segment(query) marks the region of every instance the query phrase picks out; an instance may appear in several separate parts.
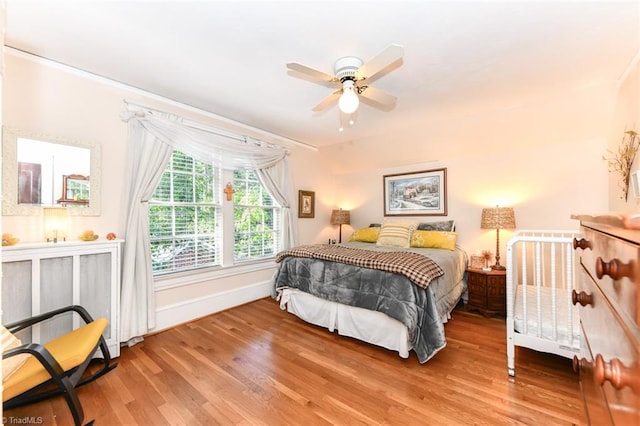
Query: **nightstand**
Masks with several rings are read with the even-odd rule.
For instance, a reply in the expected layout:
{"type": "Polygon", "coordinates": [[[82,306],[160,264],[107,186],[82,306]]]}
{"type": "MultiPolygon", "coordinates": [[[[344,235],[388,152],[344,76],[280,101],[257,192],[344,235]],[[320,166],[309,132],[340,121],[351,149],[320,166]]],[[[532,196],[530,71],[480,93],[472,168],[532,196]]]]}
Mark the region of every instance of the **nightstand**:
{"type": "Polygon", "coordinates": [[[481,269],[467,268],[468,296],[467,310],[472,311],[478,311],[486,316],[490,316],[494,314],[506,315],[506,270],[493,270],[486,272],[481,269]]]}

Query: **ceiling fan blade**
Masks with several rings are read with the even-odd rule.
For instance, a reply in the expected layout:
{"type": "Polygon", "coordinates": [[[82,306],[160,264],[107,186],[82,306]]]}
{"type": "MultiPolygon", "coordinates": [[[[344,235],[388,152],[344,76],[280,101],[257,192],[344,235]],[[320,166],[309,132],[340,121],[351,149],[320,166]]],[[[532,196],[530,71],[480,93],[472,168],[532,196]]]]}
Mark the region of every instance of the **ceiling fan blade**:
{"type": "Polygon", "coordinates": [[[324,86],[334,87],[336,83],[339,83],[339,80],[334,76],[314,69],[298,63],[288,63],[287,68],[291,70],[304,75],[306,80],[316,83],[326,85],[324,86]]]}
{"type": "Polygon", "coordinates": [[[356,73],[356,79],[360,80],[365,79],[371,79],[378,73],[397,61],[402,59],[404,52],[403,46],[398,45],[391,45],[360,67],[356,73]]]}
{"type": "Polygon", "coordinates": [[[334,92],[326,97],[317,105],[311,110],[313,111],[320,111],[324,109],[333,103],[337,101],[341,93],[341,90],[337,90],[339,91],[334,92]]]}
{"type": "Polygon", "coordinates": [[[363,86],[358,89],[362,101],[370,105],[383,110],[388,111],[394,108],[396,104],[397,98],[394,96],[390,95],[383,91],[371,86],[363,86]]]}

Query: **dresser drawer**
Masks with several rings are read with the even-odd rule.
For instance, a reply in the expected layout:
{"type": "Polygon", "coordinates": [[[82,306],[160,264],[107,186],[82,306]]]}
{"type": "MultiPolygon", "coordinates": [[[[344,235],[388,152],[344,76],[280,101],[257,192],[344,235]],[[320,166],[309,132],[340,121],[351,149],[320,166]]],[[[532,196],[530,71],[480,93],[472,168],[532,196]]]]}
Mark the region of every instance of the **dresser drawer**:
{"type": "Polygon", "coordinates": [[[605,297],[603,293],[589,275],[583,271],[580,275],[580,289],[591,296],[591,303],[585,306],[580,306],[580,314],[583,331],[583,339],[582,355],[588,362],[588,366],[581,368],[581,373],[586,375],[584,384],[587,388],[594,384],[590,381],[595,380],[595,385],[600,386],[606,398],[613,420],[615,424],[626,425],[639,424],[640,406],[640,383],[637,378],[628,381],[634,383],[634,387],[618,385],[619,390],[612,384],[617,378],[634,374],[638,375],[639,359],[637,348],[637,338],[625,326],[621,317],[615,313],[612,306],[605,297]],[[605,376],[613,378],[602,383],[598,382],[598,376],[602,377],[605,371],[605,376]],[[620,367],[621,373],[614,371],[620,367]]]}
{"type": "Polygon", "coordinates": [[[585,337],[584,327],[582,327],[581,340],[581,356],[583,359],[580,369],[580,384],[587,416],[589,424],[603,426],[614,424],[604,394],[602,387],[595,379],[593,364],[594,360],[588,343],[585,337]]]}
{"type": "Polygon", "coordinates": [[[581,258],[581,263],[614,306],[616,310],[628,316],[636,325],[640,325],[640,313],[638,309],[638,301],[637,284],[633,281],[640,278],[640,265],[637,260],[640,254],[640,249],[638,245],[627,242],[588,228],[583,227],[582,232],[585,239],[589,241],[591,248],[587,248],[578,252],[581,258]]]}

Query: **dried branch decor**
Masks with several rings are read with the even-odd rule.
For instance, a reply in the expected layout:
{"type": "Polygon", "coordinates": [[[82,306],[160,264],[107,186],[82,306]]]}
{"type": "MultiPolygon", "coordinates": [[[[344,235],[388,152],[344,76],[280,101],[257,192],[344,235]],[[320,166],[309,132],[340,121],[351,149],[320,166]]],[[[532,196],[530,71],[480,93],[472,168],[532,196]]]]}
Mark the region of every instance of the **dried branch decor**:
{"type": "Polygon", "coordinates": [[[487,267],[489,266],[489,262],[493,256],[492,252],[489,250],[483,250],[482,252],[482,256],[484,260],[484,266],[487,267]]]}
{"type": "Polygon", "coordinates": [[[616,154],[610,150],[606,150],[612,155],[608,158],[603,156],[603,159],[608,162],[608,168],[609,172],[616,172],[620,174],[619,186],[622,190],[622,195],[620,198],[627,201],[632,166],[639,148],[640,148],[640,138],[637,132],[630,130],[625,132],[621,143],[616,154]]]}

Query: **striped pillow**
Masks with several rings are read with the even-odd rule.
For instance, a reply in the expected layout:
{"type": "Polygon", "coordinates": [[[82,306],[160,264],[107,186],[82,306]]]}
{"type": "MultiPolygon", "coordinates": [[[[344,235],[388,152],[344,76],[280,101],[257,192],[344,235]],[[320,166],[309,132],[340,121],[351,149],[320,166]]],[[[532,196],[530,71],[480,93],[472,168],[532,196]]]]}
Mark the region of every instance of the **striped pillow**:
{"type": "MultiPolygon", "coordinates": [[[[2,366],[3,382],[5,381],[26,362],[30,354],[22,354],[3,359],[2,366]]],[[[1,326],[1,343],[2,351],[5,352],[10,349],[18,347],[22,345],[22,343],[19,339],[3,326],[1,326]]]]}
{"type": "Polygon", "coordinates": [[[415,222],[391,221],[385,221],[380,231],[377,242],[377,245],[384,246],[393,246],[407,248],[410,246],[410,236],[416,226],[415,222]]]}

